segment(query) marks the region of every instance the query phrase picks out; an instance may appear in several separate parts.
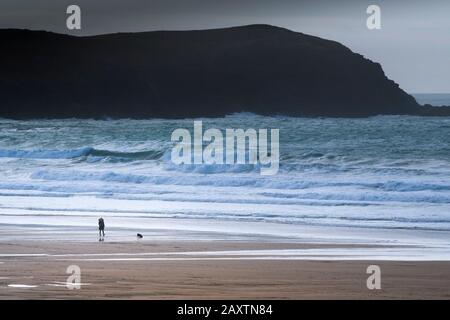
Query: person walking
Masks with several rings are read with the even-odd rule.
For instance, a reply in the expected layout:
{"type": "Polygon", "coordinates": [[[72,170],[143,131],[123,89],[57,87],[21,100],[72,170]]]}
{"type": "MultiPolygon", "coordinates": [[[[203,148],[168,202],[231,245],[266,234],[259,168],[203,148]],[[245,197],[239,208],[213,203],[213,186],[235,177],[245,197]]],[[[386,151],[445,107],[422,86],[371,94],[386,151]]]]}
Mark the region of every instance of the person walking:
{"type": "Polygon", "coordinates": [[[99,233],[100,238],[99,241],[103,241],[104,239],[105,234],[104,229],[105,229],[105,225],[104,221],[102,217],[100,217],[98,221],[99,233]]]}

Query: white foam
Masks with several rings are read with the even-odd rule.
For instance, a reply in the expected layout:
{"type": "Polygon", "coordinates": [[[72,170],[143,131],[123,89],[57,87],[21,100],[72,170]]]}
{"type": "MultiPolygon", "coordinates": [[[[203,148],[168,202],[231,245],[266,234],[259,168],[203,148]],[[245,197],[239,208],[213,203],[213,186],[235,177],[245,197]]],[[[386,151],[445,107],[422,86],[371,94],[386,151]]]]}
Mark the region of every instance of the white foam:
{"type": "Polygon", "coordinates": [[[9,284],[8,287],[13,288],[23,288],[27,289],[30,288],[34,288],[38,287],[37,285],[33,285],[19,284],[9,284]]]}
{"type": "Polygon", "coordinates": [[[47,286],[61,287],[65,287],[78,286],[87,286],[92,284],[90,283],[82,283],[64,282],[53,282],[55,283],[44,284],[47,286]]]}
{"type": "Polygon", "coordinates": [[[184,252],[135,254],[112,254],[107,258],[82,258],[78,257],[72,259],[84,261],[181,261],[187,260],[192,261],[215,260],[359,260],[388,261],[392,260],[399,261],[450,261],[450,247],[426,248],[418,248],[396,247],[394,248],[346,248],[306,249],[261,250],[245,250],[223,251],[184,252]],[[143,255],[158,256],[158,257],[142,257],[143,255]],[[126,255],[140,257],[122,257],[126,255]],[[176,257],[181,255],[190,257],[178,257],[176,257]],[[120,255],[121,257],[115,257],[115,255],[120,255]],[[159,257],[161,255],[166,257],[159,257]]]}

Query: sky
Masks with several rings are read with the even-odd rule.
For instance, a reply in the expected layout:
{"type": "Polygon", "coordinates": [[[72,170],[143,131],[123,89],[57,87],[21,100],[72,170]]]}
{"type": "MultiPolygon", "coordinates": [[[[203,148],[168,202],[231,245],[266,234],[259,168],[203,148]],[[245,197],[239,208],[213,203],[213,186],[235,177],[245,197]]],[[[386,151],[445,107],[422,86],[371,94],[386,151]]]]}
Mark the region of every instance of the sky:
{"type": "Polygon", "coordinates": [[[82,36],[118,32],[137,32],[141,31],[206,29],[260,23],[274,25],[340,42],[371,60],[381,63],[387,76],[399,84],[401,88],[410,93],[450,93],[450,0],[253,0],[78,0],[0,0],[0,28],[22,28],[52,31],[82,36]],[[71,4],[77,4],[81,9],[81,30],[68,30],[66,26],[66,8],[71,4]],[[367,16],[366,9],[371,3],[381,7],[381,30],[369,30],[366,25],[367,16]]]}

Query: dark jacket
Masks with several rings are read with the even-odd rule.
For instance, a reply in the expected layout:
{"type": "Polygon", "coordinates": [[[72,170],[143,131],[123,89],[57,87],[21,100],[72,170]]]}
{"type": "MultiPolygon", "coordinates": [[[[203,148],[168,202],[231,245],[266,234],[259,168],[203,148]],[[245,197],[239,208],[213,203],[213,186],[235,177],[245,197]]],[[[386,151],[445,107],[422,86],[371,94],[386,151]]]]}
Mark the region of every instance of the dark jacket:
{"type": "Polygon", "coordinates": [[[98,221],[99,229],[104,229],[105,227],[104,221],[101,217],[98,221]]]}

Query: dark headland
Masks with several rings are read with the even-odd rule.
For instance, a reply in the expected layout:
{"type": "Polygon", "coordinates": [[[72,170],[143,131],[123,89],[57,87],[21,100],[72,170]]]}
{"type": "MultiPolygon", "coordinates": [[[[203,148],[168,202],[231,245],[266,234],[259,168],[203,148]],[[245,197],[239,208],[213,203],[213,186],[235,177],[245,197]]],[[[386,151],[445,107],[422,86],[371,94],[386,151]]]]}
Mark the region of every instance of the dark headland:
{"type": "Polygon", "coordinates": [[[0,117],[13,118],[100,118],[104,117],[127,118],[220,116],[243,111],[266,115],[357,117],[387,114],[450,116],[450,107],[421,106],[394,82],[386,77],[380,64],[368,60],[339,43],[269,25],[251,25],[242,27],[197,31],[167,31],[113,34],[84,37],[78,37],[47,32],[11,29],[0,30],[1,49],[0,54],[0,117]]]}

